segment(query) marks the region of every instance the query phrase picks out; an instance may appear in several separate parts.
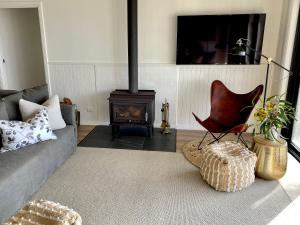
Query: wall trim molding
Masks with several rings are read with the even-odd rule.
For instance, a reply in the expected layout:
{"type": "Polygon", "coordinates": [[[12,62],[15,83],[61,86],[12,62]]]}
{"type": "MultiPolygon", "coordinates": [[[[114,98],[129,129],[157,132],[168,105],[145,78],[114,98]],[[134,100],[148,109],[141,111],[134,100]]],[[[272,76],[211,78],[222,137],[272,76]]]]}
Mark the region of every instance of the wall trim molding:
{"type": "MultiPolygon", "coordinates": [[[[129,63],[127,62],[109,62],[93,60],[83,61],[78,61],[74,60],[70,61],[66,60],[51,60],[47,62],[49,63],[47,64],[52,65],[89,65],[124,65],[122,64],[126,65],[129,63]]],[[[140,65],[144,65],[142,64],[149,65],[162,65],[177,66],[176,64],[172,63],[153,62],[139,62],[140,65]]]]}
{"type": "MultiPolygon", "coordinates": [[[[261,62],[260,64],[246,65],[228,65],[224,64],[216,65],[212,64],[194,65],[177,65],[174,63],[153,62],[152,62],[139,62],[139,65],[149,65],[149,66],[153,65],[158,66],[156,65],[167,66],[174,66],[178,68],[200,67],[204,67],[202,68],[214,66],[215,67],[241,67],[258,67],[262,66],[267,65],[267,62],[261,62]]],[[[66,60],[51,60],[47,62],[50,65],[126,65],[129,63],[127,62],[114,62],[96,61],[91,60],[85,61],[78,61],[74,60],[70,61],[66,60]]]]}

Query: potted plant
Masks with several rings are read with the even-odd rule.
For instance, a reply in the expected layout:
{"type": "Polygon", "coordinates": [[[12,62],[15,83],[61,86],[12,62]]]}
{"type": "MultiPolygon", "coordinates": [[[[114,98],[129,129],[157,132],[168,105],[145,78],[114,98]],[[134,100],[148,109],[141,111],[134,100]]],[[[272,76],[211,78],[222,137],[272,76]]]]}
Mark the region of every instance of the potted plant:
{"type": "Polygon", "coordinates": [[[295,109],[290,102],[286,101],[282,99],[283,95],[279,96],[277,94],[266,99],[265,105],[260,107],[255,108],[254,117],[256,121],[253,128],[254,142],[252,149],[257,155],[256,173],[259,177],[270,180],[282,178],[281,177],[285,174],[287,165],[287,144],[283,137],[280,133],[281,129],[284,128],[294,120],[295,120],[295,109]]]}
{"type": "Polygon", "coordinates": [[[274,140],[279,141],[279,137],[285,138],[280,134],[281,129],[284,128],[294,120],[295,120],[295,110],[291,103],[282,99],[283,95],[279,96],[275,95],[268,98],[265,103],[265,107],[259,107],[255,109],[254,117],[257,123],[255,125],[253,131],[253,135],[259,134],[263,135],[265,139],[269,140],[274,141],[274,140]]]}

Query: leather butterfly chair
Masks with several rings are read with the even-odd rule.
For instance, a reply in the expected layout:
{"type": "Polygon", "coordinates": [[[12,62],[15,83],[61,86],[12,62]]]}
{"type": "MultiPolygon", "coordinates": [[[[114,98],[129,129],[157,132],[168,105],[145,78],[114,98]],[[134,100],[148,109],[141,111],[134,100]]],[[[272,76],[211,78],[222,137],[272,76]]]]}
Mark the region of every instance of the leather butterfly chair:
{"type": "Polygon", "coordinates": [[[199,151],[201,149],[201,145],[209,132],[214,139],[210,144],[217,142],[225,136],[230,133],[238,134],[237,142],[241,141],[246,147],[248,147],[242,135],[242,133],[248,129],[248,125],[246,123],[252,111],[254,106],[258,101],[263,91],[263,85],[260,85],[250,92],[245,94],[238,94],[231,92],[220,80],[214,80],[211,86],[211,108],[210,115],[207,119],[203,121],[198,118],[193,112],[193,114],[197,122],[204,127],[207,131],[205,135],[201,141],[198,147],[199,151]],[[217,133],[220,135],[217,136],[213,133],[217,133]]]}

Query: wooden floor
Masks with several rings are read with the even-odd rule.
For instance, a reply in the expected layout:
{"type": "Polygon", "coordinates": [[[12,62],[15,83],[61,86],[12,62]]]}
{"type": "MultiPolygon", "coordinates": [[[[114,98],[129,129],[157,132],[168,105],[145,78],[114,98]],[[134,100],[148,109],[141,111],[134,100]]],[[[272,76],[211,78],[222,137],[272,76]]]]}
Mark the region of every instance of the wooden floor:
{"type": "MultiPolygon", "coordinates": [[[[176,150],[176,152],[181,152],[183,145],[190,141],[202,138],[205,133],[204,131],[192,130],[177,130],[176,150]]],[[[94,125],[80,125],[78,129],[78,143],[84,139],[95,127],[94,125]]],[[[236,140],[237,138],[237,136],[233,134],[230,134],[223,139],[226,140],[236,140]]],[[[252,141],[252,136],[249,134],[245,134],[244,136],[250,146],[252,141]]],[[[208,134],[207,139],[208,140],[213,137],[210,137],[208,134]]]]}
{"type": "Polygon", "coordinates": [[[78,128],[78,133],[77,144],[81,142],[95,127],[94,125],[80,125],[78,128]]]}
{"type": "Polygon", "coordinates": [[[204,133],[203,131],[191,130],[177,130],[176,145],[176,152],[181,152],[183,145],[190,141],[203,137],[204,133]]]}

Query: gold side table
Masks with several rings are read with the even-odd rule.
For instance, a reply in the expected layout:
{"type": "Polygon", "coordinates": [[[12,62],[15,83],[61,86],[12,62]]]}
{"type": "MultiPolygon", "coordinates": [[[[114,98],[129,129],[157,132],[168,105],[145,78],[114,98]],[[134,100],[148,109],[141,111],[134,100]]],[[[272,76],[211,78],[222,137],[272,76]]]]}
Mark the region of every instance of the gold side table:
{"type": "Polygon", "coordinates": [[[287,165],[287,154],[288,150],[287,143],[284,139],[280,138],[276,141],[266,140],[263,135],[258,135],[254,137],[254,142],[252,147],[252,151],[256,153],[257,157],[256,168],[255,170],[258,177],[268,180],[274,180],[283,177],[286,171],[287,165]]]}

